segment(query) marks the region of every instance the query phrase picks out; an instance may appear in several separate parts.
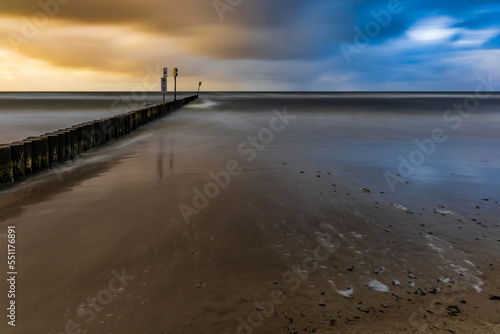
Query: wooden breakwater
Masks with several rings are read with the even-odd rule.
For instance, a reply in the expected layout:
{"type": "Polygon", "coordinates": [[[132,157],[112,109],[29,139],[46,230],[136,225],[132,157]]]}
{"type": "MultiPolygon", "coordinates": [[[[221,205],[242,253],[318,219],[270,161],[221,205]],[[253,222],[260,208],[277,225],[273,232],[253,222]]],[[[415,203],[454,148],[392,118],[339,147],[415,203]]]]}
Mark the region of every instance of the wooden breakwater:
{"type": "Polygon", "coordinates": [[[183,99],[163,104],[156,105],[114,116],[80,124],[64,129],[38,136],[7,144],[0,145],[0,183],[11,182],[45,169],[55,166],[74,159],[81,154],[115,140],[128,134],[140,127],[153,121],[164,117],[168,114],[195,100],[198,96],[192,96],[183,99]]]}

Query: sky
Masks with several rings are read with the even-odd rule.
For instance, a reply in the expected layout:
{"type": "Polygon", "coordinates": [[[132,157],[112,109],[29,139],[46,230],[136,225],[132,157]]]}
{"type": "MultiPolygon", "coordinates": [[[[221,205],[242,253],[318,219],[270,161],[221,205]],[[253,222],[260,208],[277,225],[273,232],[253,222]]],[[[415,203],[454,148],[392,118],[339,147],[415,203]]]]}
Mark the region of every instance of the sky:
{"type": "Polygon", "coordinates": [[[172,68],[179,67],[178,90],[196,90],[199,81],[203,81],[202,90],[210,91],[474,91],[480,83],[479,77],[488,78],[493,87],[500,87],[500,2],[496,0],[359,0],[28,0],[18,1],[0,0],[0,91],[159,91],[163,67],[169,67],[169,89],[173,86],[172,68]]]}

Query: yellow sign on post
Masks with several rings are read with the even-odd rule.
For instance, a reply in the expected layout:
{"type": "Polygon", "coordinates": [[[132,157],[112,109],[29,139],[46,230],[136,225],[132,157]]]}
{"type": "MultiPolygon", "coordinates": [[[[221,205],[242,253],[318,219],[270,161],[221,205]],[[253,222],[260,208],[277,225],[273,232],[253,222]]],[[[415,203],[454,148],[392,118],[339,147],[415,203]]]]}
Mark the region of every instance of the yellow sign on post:
{"type": "Polygon", "coordinates": [[[176,101],[176,79],[178,75],[178,68],[175,67],[173,70],[174,82],[174,101],[176,101]]]}

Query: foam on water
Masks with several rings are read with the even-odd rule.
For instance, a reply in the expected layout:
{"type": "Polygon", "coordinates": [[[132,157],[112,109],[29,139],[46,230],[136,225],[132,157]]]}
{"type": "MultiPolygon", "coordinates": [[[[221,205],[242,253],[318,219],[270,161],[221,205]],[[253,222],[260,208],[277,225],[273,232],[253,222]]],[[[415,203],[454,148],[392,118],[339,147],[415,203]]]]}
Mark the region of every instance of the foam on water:
{"type": "Polygon", "coordinates": [[[399,204],[395,203],[391,204],[396,208],[403,211],[407,211],[409,210],[405,207],[399,204]]]}
{"type": "Polygon", "coordinates": [[[212,108],[220,104],[212,100],[206,99],[205,99],[200,102],[202,103],[194,103],[188,104],[185,108],[197,109],[201,109],[212,108]]]}
{"type": "Polygon", "coordinates": [[[354,232],[356,231],[351,231],[351,234],[355,237],[361,239],[362,237],[362,235],[358,233],[354,232]]]}
{"type": "Polygon", "coordinates": [[[344,297],[347,298],[352,298],[351,295],[353,294],[354,290],[355,289],[351,286],[347,287],[349,288],[343,289],[339,289],[335,291],[344,297]]]}
{"type": "Polygon", "coordinates": [[[386,285],[376,280],[374,280],[366,284],[366,286],[375,291],[383,293],[389,293],[389,287],[386,285]]]}
{"type": "Polygon", "coordinates": [[[447,210],[435,209],[434,208],[434,213],[441,214],[439,215],[445,216],[449,216],[453,215],[453,212],[447,210]]]}

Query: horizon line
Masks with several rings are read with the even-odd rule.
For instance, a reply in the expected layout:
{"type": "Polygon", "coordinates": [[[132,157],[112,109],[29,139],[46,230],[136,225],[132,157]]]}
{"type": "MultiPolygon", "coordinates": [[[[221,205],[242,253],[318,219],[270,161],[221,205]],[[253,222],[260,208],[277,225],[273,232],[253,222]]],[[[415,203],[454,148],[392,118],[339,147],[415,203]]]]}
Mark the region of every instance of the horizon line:
{"type": "MultiPolygon", "coordinates": [[[[428,93],[437,93],[435,94],[444,93],[476,93],[476,91],[462,90],[446,90],[424,91],[416,90],[394,91],[387,91],[379,90],[381,91],[366,90],[344,91],[340,90],[330,91],[294,91],[282,90],[270,91],[248,90],[221,90],[219,91],[200,91],[200,95],[206,93],[321,93],[325,94],[332,93],[428,93]]],[[[55,90],[49,90],[45,91],[41,90],[39,91],[0,91],[0,94],[5,93],[129,93],[142,94],[140,93],[152,94],[156,93],[161,95],[162,93],[158,91],[146,91],[142,92],[126,91],[108,91],[104,90],[98,91],[84,90],[80,91],[64,90],[59,91],[55,90]]],[[[177,91],[177,93],[185,94],[189,93],[196,94],[198,91],[177,91]]],[[[497,89],[496,91],[481,90],[480,92],[500,93],[497,89]]],[[[165,95],[174,94],[174,92],[169,92],[165,95]]]]}

